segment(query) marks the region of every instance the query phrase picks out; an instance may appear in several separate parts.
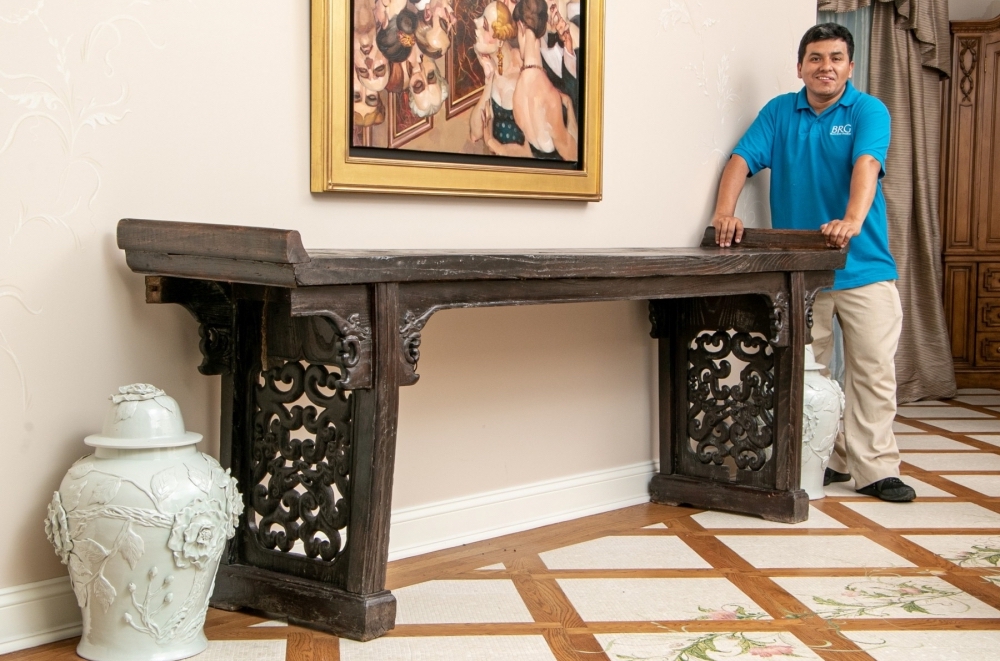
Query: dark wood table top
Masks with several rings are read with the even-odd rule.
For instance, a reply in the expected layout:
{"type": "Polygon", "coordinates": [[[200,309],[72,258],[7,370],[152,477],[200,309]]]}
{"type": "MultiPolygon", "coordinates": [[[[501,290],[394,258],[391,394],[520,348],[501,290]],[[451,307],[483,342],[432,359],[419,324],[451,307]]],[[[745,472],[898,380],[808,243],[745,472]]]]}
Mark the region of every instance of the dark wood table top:
{"type": "Polygon", "coordinates": [[[847,251],[828,248],[819,232],[748,229],[741,244],[728,248],[715,247],[713,230],[709,227],[701,246],[690,248],[631,248],[488,250],[306,250],[297,231],[278,229],[131,219],[122,219],[118,226],[118,246],[126,251],[128,265],[138,273],[293,287],[388,282],[416,282],[469,280],[522,280],[582,278],[632,278],[666,276],[687,276],[798,271],[830,271],[844,266],[847,251]]]}

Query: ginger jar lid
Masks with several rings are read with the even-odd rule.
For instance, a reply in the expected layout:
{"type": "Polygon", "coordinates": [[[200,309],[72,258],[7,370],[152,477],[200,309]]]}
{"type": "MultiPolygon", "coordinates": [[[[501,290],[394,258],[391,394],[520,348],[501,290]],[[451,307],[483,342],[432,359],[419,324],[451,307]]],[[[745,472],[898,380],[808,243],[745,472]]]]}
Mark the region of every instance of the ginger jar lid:
{"type": "Polygon", "coordinates": [[[163,391],[150,384],[132,384],[119,388],[119,394],[110,396],[112,404],[105,418],[102,433],[88,436],[83,440],[87,445],[100,448],[131,449],[148,449],[177,447],[195,444],[203,438],[201,434],[186,431],[178,403],[163,391]]]}

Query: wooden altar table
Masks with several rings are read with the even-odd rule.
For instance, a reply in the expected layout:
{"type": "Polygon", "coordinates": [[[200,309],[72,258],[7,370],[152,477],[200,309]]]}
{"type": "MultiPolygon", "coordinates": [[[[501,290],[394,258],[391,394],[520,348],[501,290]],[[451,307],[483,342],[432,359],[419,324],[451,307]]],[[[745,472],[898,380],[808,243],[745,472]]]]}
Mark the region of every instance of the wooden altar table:
{"type": "Polygon", "coordinates": [[[516,251],[304,250],[297,231],[127,219],[118,224],[118,243],[133,271],[146,275],[146,302],[181,304],[198,320],[203,374],[222,374],[221,459],[237,478],[247,507],[221,565],[211,604],[226,609],[251,608],[360,641],[377,637],[394,627],[396,602],[385,588],[399,387],[416,384],[421,332],[435,311],[451,308],[622,300],[648,300],[653,337],[658,339],[660,467],[650,486],[652,501],[756,514],[775,521],[798,522],[807,519],[808,497],[799,487],[804,352],[815,294],[833,283],[833,270],[844,265],[846,252],[827,248],[819,233],[748,230],[740,246],[716,248],[710,227],[701,247],[688,249],[616,249],[516,251]]]}

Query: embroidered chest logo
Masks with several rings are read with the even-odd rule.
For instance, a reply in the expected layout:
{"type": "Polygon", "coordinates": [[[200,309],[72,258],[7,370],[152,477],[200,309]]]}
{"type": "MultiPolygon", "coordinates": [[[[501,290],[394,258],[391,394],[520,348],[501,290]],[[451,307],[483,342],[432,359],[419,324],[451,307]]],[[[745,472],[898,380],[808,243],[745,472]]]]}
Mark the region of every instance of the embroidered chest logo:
{"type": "Polygon", "coordinates": [[[848,136],[852,134],[852,124],[846,124],[844,125],[834,125],[831,130],[830,135],[844,135],[848,136]]]}

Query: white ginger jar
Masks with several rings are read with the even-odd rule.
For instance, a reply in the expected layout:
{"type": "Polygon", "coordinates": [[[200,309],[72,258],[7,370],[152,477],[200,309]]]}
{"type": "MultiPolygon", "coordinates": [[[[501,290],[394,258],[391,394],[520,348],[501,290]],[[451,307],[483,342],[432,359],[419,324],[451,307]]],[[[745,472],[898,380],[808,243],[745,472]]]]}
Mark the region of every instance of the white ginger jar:
{"type": "Polygon", "coordinates": [[[94,454],[83,457],[70,468],[49,506],[44,529],[62,562],[69,566],[71,583],[82,611],[83,631],[76,653],[93,661],[171,661],[194,656],[208,648],[203,627],[221,555],[227,540],[233,536],[243,507],[236,480],[211,457],[198,451],[195,445],[203,436],[186,430],[176,401],[150,384],[135,384],[119,388],[100,434],[88,436],[84,443],[95,448],[94,454]]]}
{"type": "Polygon", "coordinates": [[[822,375],[821,371],[825,366],[816,362],[811,344],[805,347],[805,365],[803,397],[803,443],[801,459],[801,486],[812,500],[825,498],[823,482],[825,470],[831,457],[840,428],[844,404],[844,396],[838,384],[831,379],[822,375]]]}

